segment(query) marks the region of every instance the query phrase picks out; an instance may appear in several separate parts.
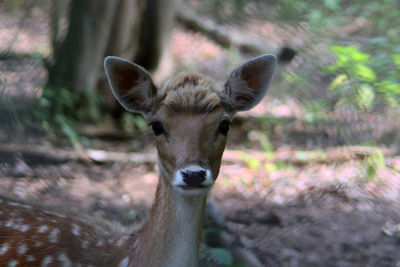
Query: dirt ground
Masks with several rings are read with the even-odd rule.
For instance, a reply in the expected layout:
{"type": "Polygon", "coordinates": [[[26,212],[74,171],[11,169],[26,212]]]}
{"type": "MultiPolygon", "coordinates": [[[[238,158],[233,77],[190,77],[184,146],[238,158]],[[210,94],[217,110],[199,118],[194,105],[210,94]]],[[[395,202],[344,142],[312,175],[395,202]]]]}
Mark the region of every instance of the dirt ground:
{"type": "MultiPolygon", "coordinates": [[[[342,134],[347,131],[351,136],[361,136],[359,143],[372,136],[379,145],[393,148],[393,140],[398,140],[399,118],[389,114],[377,114],[358,119],[359,125],[350,120],[339,120],[342,114],[332,114],[332,121],[323,125],[308,125],[300,120],[302,109],[300,104],[290,99],[281,99],[273,92],[254,111],[242,114],[235,122],[230,135],[226,155],[238,150],[244,152],[234,160],[230,157],[223,161],[219,178],[210,196],[220,207],[229,227],[238,233],[243,244],[254,252],[265,266],[400,266],[400,156],[392,154],[384,158],[384,166],[378,167],[374,176],[367,175],[368,160],[364,157],[344,160],[290,162],[284,160],[276,162],[269,160],[268,156],[256,157],[266,154],[258,137],[259,132],[267,134],[272,147],[270,152],[304,157],[304,151],[319,151],[348,145],[342,134]],[[340,135],[337,127],[343,127],[340,135]]],[[[112,162],[101,164],[71,161],[61,162],[29,159],[17,153],[11,156],[0,152],[0,194],[100,217],[127,225],[143,221],[151,205],[158,177],[156,163],[130,163],[112,162]]],[[[180,64],[177,68],[190,67],[196,59],[197,69],[218,79],[225,76],[229,53],[200,35],[177,29],[173,33],[174,58],[180,64]]],[[[0,76],[2,84],[2,94],[17,100],[14,107],[30,109],[25,100],[37,96],[46,78],[46,74],[40,61],[33,58],[1,58],[0,63],[0,76]]],[[[69,142],[57,132],[51,137],[31,125],[22,129],[7,121],[14,114],[2,97],[0,135],[0,145],[9,144],[37,145],[70,149],[69,142]]],[[[117,140],[104,137],[91,138],[91,147],[111,151],[154,152],[152,134],[147,131],[139,133],[128,133],[131,138],[117,140]]],[[[40,10],[33,10],[33,22],[28,21],[14,46],[7,42],[13,51],[26,53],[35,48],[25,46],[29,43],[40,43],[48,35],[47,28],[39,26],[45,22],[35,19],[43,16],[40,10]]],[[[8,30],[0,30],[0,40],[10,40],[17,29],[14,14],[8,12],[0,14],[8,24],[8,30]]],[[[44,54],[48,53],[47,45],[38,45],[40,52],[44,54]]],[[[277,80],[270,90],[279,90],[277,80]]],[[[278,47],[281,39],[272,44],[278,47]]],[[[94,130],[104,125],[93,125],[94,130]]],[[[279,66],[278,74],[285,67],[279,66]]]]}

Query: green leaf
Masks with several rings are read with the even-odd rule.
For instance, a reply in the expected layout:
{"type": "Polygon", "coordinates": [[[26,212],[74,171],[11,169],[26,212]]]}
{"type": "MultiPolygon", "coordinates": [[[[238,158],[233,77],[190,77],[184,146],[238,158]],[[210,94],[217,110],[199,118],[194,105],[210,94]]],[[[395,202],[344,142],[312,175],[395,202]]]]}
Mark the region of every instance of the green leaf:
{"type": "Polygon", "coordinates": [[[349,80],[347,75],[345,74],[340,74],[331,82],[328,88],[331,90],[340,90],[344,85],[348,84],[349,80]]]}
{"type": "Polygon", "coordinates": [[[399,83],[388,80],[385,80],[377,84],[379,92],[390,95],[400,95],[400,85],[399,83]]]}
{"type": "Polygon", "coordinates": [[[43,108],[47,108],[51,106],[51,104],[49,100],[47,98],[41,97],[39,100],[39,106],[43,108]]]}
{"type": "Polygon", "coordinates": [[[370,179],[374,178],[377,173],[378,170],[385,167],[385,158],[383,153],[381,152],[383,151],[378,151],[368,156],[365,160],[365,161],[367,165],[367,177],[370,179]]]}
{"type": "Polygon", "coordinates": [[[336,10],[338,9],[340,5],[340,1],[338,0],[324,0],[324,5],[328,8],[335,11],[336,10]]]}
{"type": "Polygon", "coordinates": [[[374,71],[370,68],[362,64],[357,64],[355,67],[356,74],[359,76],[360,80],[368,82],[375,82],[376,80],[376,75],[374,71]]]}
{"type": "Polygon", "coordinates": [[[400,69],[400,54],[393,54],[391,55],[391,59],[392,59],[394,64],[395,64],[398,69],[400,69]]]}
{"type": "Polygon", "coordinates": [[[307,152],[305,151],[297,151],[296,156],[300,161],[307,161],[308,157],[307,152]]]}
{"type": "Polygon", "coordinates": [[[370,40],[371,44],[378,46],[383,46],[387,45],[388,41],[389,40],[385,37],[380,36],[378,37],[373,38],[370,40]]]}
{"type": "Polygon", "coordinates": [[[310,24],[314,25],[315,26],[319,26],[321,21],[323,18],[323,13],[319,10],[313,9],[315,10],[311,10],[311,11],[308,17],[309,17],[310,24]]]}
{"type": "Polygon", "coordinates": [[[216,260],[218,264],[225,265],[231,265],[233,262],[233,257],[230,251],[222,248],[211,248],[210,251],[212,257],[216,260]]]}
{"type": "Polygon", "coordinates": [[[130,209],[130,210],[122,214],[122,216],[126,219],[132,219],[136,217],[137,215],[137,211],[134,209],[130,209]]]}
{"type": "Polygon", "coordinates": [[[341,63],[348,62],[350,61],[354,63],[364,63],[368,61],[370,57],[369,55],[358,50],[358,48],[354,46],[347,46],[334,45],[330,46],[330,48],[337,57],[338,59],[338,64],[341,63]]]}
{"type": "Polygon", "coordinates": [[[237,156],[239,156],[241,160],[245,162],[248,167],[254,170],[258,170],[260,167],[260,161],[258,159],[251,155],[247,153],[243,152],[242,152],[237,156]]]}
{"type": "Polygon", "coordinates": [[[356,47],[356,51],[353,51],[350,55],[353,61],[357,63],[364,63],[368,61],[370,57],[368,54],[358,51],[356,47]]]}
{"type": "Polygon", "coordinates": [[[65,134],[71,143],[75,148],[79,146],[79,136],[75,130],[74,129],[71,122],[65,117],[62,115],[57,114],[55,117],[55,121],[58,123],[61,128],[61,129],[65,134]]]}
{"type": "Polygon", "coordinates": [[[362,108],[366,108],[366,109],[370,108],[372,104],[375,97],[375,93],[372,87],[368,84],[365,84],[365,83],[361,85],[356,96],[356,101],[359,107],[362,108]]]}

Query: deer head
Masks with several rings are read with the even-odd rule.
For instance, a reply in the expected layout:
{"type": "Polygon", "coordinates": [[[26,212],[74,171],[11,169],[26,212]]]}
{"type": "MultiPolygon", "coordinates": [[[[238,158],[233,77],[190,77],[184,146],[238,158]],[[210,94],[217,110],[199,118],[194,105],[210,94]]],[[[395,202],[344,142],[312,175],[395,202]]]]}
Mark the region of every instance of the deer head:
{"type": "Polygon", "coordinates": [[[116,57],[106,57],[104,66],[113,94],[122,106],[130,112],[142,114],[148,121],[151,126],[155,136],[159,158],[160,180],[180,194],[187,195],[201,195],[206,194],[214,183],[218,175],[221,161],[232,119],[236,112],[248,110],[258,104],[264,96],[269,86],[276,63],[276,57],[272,55],[264,55],[253,59],[235,69],[230,75],[223,88],[216,88],[210,79],[198,74],[188,73],[182,73],[166,82],[160,89],[155,86],[149,73],[141,67],[127,60],[116,57]]]}

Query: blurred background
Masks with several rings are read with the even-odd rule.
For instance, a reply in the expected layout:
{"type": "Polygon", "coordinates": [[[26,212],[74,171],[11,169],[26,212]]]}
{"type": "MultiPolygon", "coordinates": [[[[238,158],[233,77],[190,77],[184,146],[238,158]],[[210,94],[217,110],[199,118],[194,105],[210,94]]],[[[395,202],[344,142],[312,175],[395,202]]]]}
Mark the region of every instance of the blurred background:
{"type": "Polygon", "coordinates": [[[200,72],[213,78],[222,87],[232,69],[251,58],[266,53],[275,53],[280,61],[266,98],[252,111],[240,113],[234,121],[218,182],[210,196],[217,214],[210,215],[221,219],[217,225],[207,222],[202,253],[203,266],[250,266],[248,261],[238,258],[233,247],[239,246],[249,252],[250,258],[262,266],[400,266],[400,26],[400,0],[360,1],[336,0],[307,1],[303,0],[169,0],[84,0],[1,0],[0,5],[0,194],[85,212],[127,225],[142,221],[148,213],[157,180],[156,156],[152,134],[144,120],[139,116],[127,113],[116,103],[105,79],[103,60],[106,55],[120,56],[135,62],[151,72],[158,87],[168,77],[183,70],[200,72]],[[235,245],[214,239],[224,230],[236,237],[235,245]]]}

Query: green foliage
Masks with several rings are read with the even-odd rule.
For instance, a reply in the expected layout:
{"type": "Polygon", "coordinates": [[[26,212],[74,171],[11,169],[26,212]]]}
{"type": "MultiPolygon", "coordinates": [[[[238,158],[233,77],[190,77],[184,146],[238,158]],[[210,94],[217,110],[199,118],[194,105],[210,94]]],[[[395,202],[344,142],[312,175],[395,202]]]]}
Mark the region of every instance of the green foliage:
{"type": "Polygon", "coordinates": [[[400,54],[392,54],[389,56],[381,54],[380,58],[360,51],[356,46],[345,46],[333,45],[331,47],[332,53],[336,56],[336,60],[335,64],[330,65],[325,68],[326,73],[336,75],[329,87],[329,89],[341,95],[337,104],[342,105],[351,105],[362,110],[369,110],[373,107],[375,103],[386,103],[393,107],[397,107],[400,103],[400,77],[399,72],[381,72],[379,67],[383,64],[390,64],[393,68],[399,63],[395,61],[400,59],[400,54]]]}
{"type": "Polygon", "coordinates": [[[73,93],[69,90],[61,88],[44,87],[42,95],[38,100],[34,115],[34,119],[39,120],[46,131],[50,133],[53,127],[55,126],[59,127],[68,138],[73,146],[79,145],[80,138],[75,129],[77,122],[95,120],[100,119],[100,114],[98,109],[99,101],[100,103],[98,96],[87,92],[77,93],[73,93]]]}
{"type": "Polygon", "coordinates": [[[53,121],[57,115],[65,117],[75,121],[82,120],[97,120],[100,116],[98,106],[100,101],[97,95],[86,91],[78,93],[74,93],[67,89],[63,88],[44,87],[42,96],[39,98],[38,105],[37,116],[41,119],[45,119],[49,121],[53,121]]]}
{"type": "MultiPolygon", "coordinates": [[[[8,112],[8,116],[10,119],[11,124],[14,128],[18,130],[22,130],[23,128],[23,119],[21,116],[17,111],[16,107],[16,103],[14,103],[10,97],[0,93],[0,103],[4,104],[7,108],[8,112]]],[[[1,79],[0,81],[1,83],[1,79]]]]}
{"type": "MultiPolygon", "coordinates": [[[[231,251],[228,250],[224,248],[214,247],[213,247],[201,252],[206,258],[211,259],[217,263],[220,266],[234,267],[235,266],[239,267],[238,265],[234,265],[233,262],[233,257],[231,251]]],[[[202,237],[203,241],[207,243],[207,241],[210,237],[212,239],[214,235],[219,235],[222,230],[221,228],[205,228],[203,232],[202,233],[202,237]]]]}
{"type": "Polygon", "coordinates": [[[138,214],[136,210],[134,209],[128,209],[130,210],[122,214],[123,218],[126,219],[132,219],[136,218],[138,214]]]}
{"type": "Polygon", "coordinates": [[[226,266],[231,266],[233,263],[233,258],[232,254],[229,250],[221,248],[211,248],[210,251],[211,257],[216,260],[217,263],[226,266]]]}
{"type": "Polygon", "coordinates": [[[317,125],[321,123],[327,122],[328,118],[328,114],[324,111],[329,104],[329,102],[324,100],[325,99],[318,99],[320,100],[311,101],[304,103],[304,105],[306,112],[304,116],[304,122],[308,124],[315,125],[317,125]]]}
{"type": "Polygon", "coordinates": [[[324,33],[323,31],[325,27],[333,25],[337,25],[341,21],[341,17],[336,15],[338,14],[342,4],[340,0],[309,1],[303,0],[280,0],[276,2],[274,6],[277,11],[274,17],[277,19],[281,19],[285,21],[298,21],[307,22],[313,32],[324,33]]]}
{"type": "MultiPolygon", "coordinates": [[[[400,103],[400,45],[399,41],[400,31],[400,2],[396,0],[385,0],[375,1],[369,0],[348,2],[341,0],[308,1],[304,0],[283,0],[272,2],[273,10],[278,11],[272,16],[276,19],[282,19],[287,22],[304,23],[310,31],[310,46],[310,51],[305,51],[306,60],[309,66],[303,65],[294,72],[290,69],[282,74],[283,80],[290,84],[290,89],[298,92],[303,102],[314,101],[315,93],[309,93],[307,89],[308,83],[316,73],[320,74],[319,64],[326,75],[332,75],[333,79],[329,87],[330,92],[317,94],[317,97],[330,98],[325,109],[333,109],[338,106],[349,105],[361,111],[368,111],[381,109],[387,107],[398,108],[400,103]],[[336,58],[335,63],[329,66],[325,66],[325,59],[331,54],[336,58]],[[309,54],[315,44],[318,44],[318,55],[309,54]],[[347,45],[337,45],[338,39],[347,45]],[[348,26],[354,24],[355,29],[348,26]],[[353,38],[354,34],[358,39],[353,38]],[[352,45],[348,45],[350,40],[352,45]]],[[[313,112],[308,115],[307,121],[314,121],[313,112]]]]}
{"type": "Polygon", "coordinates": [[[123,114],[121,119],[122,127],[123,129],[129,132],[130,131],[134,131],[132,130],[139,129],[140,131],[144,131],[148,129],[148,125],[147,121],[143,118],[143,116],[136,114],[134,115],[130,113],[126,112],[124,113],[123,114]]]}
{"type": "Polygon", "coordinates": [[[76,147],[79,145],[79,136],[73,127],[73,123],[66,117],[62,115],[58,114],[56,114],[54,118],[55,121],[59,126],[63,132],[68,138],[73,146],[76,147]]]}
{"type": "Polygon", "coordinates": [[[262,147],[264,152],[266,153],[270,153],[272,151],[273,147],[270,141],[269,140],[268,135],[262,131],[253,131],[253,133],[252,133],[254,137],[253,138],[260,143],[261,147],[262,147]]]}
{"type": "Polygon", "coordinates": [[[239,155],[240,159],[245,162],[246,165],[250,168],[254,170],[258,170],[260,168],[260,164],[261,165],[259,160],[253,156],[249,154],[244,152],[240,152],[239,155]]]}
{"type": "Polygon", "coordinates": [[[384,154],[380,151],[377,152],[372,154],[366,157],[365,161],[366,167],[367,177],[369,181],[373,179],[376,175],[378,170],[385,167],[385,159],[384,154]]]}
{"type": "Polygon", "coordinates": [[[22,5],[23,5],[22,1],[16,0],[12,0],[10,4],[12,9],[17,10],[21,9],[22,5]]]}
{"type": "Polygon", "coordinates": [[[299,86],[303,86],[307,84],[307,76],[299,72],[286,71],[282,73],[282,78],[289,83],[293,85],[299,86]]]}

